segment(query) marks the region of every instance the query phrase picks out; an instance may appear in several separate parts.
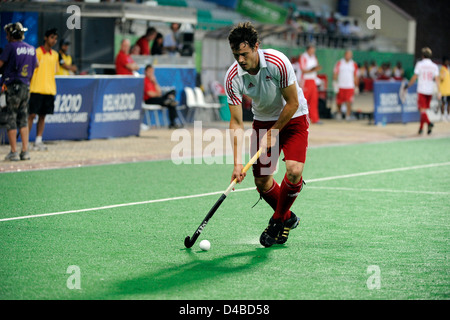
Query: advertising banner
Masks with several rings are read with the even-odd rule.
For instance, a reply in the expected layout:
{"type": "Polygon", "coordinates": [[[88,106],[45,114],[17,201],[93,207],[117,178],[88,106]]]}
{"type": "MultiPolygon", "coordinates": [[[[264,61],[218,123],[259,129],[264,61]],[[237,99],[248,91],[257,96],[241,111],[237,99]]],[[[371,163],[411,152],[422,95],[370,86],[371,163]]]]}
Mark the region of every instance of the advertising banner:
{"type": "MultiPolygon", "coordinates": [[[[92,78],[87,78],[79,77],[56,77],[57,95],[55,96],[54,109],[54,114],[46,116],[45,121],[44,140],[83,140],[88,138],[88,130],[93,103],[93,99],[96,88],[96,80],[92,78]]],[[[36,116],[30,135],[30,141],[34,141],[36,136],[36,125],[38,116],[36,116]]]]}
{"type": "Polygon", "coordinates": [[[399,94],[402,83],[401,81],[374,81],[374,120],[375,124],[398,123],[414,122],[419,120],[419,115],[417,107],[417,95],[416,91],[417,85],[415,84],[408,89],[404,102],[401,101],[399,94]]]}
{"type": "Polygon", "coordinates": [[[89,131],[89,139],[108,138],[135,135],[139,135],[143,95],[143,77],[125,76],[118,76],[114,77],[103,77],[98,79],[95,96],[89,131]]]}

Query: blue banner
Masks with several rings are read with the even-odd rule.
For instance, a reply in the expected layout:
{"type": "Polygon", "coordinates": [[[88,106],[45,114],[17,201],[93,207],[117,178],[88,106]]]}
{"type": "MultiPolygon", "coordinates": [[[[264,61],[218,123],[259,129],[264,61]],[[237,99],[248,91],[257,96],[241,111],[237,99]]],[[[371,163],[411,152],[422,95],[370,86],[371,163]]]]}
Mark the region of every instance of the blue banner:
{"type": "Polygon", "coordinates": [[[94,106],[91,118],[89,133],[89,139],[106,138],[135,135],[139,135],[141,119],[141,115],[143,95],[143,77],[125,76],[118,76],[114,77],[103,77],[98,79],[94,101],[94,106]]]}
{"type": "Polygon", "coordinates": [[[400,81],[375,81],[374,86],[374,120],[375,124],[384,123],[382,124],[391,123],[399,123],[414,122],[419,120],[419,115],[417,105],[416,83],[408,89],[404,103],[400,100],[399,93],[402,82],[400,81]]]}
{"type": "MultiPolygon", "coordinates": [[[[57,94],[55,100],[54,114],[46,116],[45,121],[44,140],[83,140],[88,138],[88,129],[90,121],[90,115],[92,111],[93,99],[96,87],[96,80],[92,78],[76,77],[56,77],[57,94]]],[[[36,129],[37,115],[33,128],[30,133],[30,141],[35,141],[36,129]]]]}
{"type": "Polygon", "coordinates": [[[420,113],[418,109],[418,105],[417,100],[418,100],[417,93],[417,83],[408,88],[408,90],[405,98],[405,102],[402,105],[402,121],[403,123],[412,122],[416,122],[420,121],[420,113]]]}

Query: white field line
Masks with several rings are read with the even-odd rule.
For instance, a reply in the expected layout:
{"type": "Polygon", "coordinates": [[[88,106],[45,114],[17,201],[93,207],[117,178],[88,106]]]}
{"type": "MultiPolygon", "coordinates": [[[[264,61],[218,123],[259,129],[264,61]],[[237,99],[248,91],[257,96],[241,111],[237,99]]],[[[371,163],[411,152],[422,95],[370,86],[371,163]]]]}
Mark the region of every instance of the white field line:
{"type": "MultiPolygon", "coordinates": [[[[156,203],[203,197],[222,194],[225,191],[218,191],[214,192],[193,195],[174,197],[136,202],[110,205],[98,207],[64,211],[31,215],[22,216],[0,219],[0,222],[36,218],[42,217],[84,212],[104,210],[122,207],[124,207],[156,203]]],[[[450,165],[450,162],[438,163],[390,169],[372,171],[334,176],[306,180],[307,184],[311,183],[334,180],[350,178],[363,176],[380,174],[420,169],[437,167],[450,165]]],[[[384,192],[398,192],[411,193],[444,194],[446,195],[450,193],[441,192],[404,191],[383,189],[366,189],[340,188],[344,191],[361,191],[384,192]]],[[[255,190],[255,187],[238,189],[233,192],[243,192],[253,190],[255,190]]],[[[332,189],[339,190],[339,188],[327,188],[332,189]]],[[[318,189],[322,187],[314,187],[318,189]]]]}
{"type": "Polygon", "coordinates": [[[422,191],[406,190],[384,189],[373,189],[359,188],[337,187],[328,187],[312,186],[308,186],[308,189],[330,190],[333,191],[341,191],[362,192],[370,192],[391,193],[401,193],[406,194],[404,193],[413,194],[435,195],[450,195],[450,192],[428,191],[422,191]]]}

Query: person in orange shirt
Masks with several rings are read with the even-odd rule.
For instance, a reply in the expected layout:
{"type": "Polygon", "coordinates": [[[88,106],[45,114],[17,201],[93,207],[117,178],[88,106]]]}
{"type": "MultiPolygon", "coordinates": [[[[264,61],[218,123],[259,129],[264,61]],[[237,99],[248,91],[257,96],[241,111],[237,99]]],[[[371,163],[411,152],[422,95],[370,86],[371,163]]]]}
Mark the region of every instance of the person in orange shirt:
{"type": "Polygon", "coordinates": [[[309,44],[305,52],[300,56],[299,61],[302,77],[301,82],[304,95],[308,103],[309,112],[309,116],[312,123],[321,123],[320,120],[318,106],[318,91],[316,82],[317,76],[317,71],[321,70],[321,66],[319,64],[315,54],[316,49],[314,44],[309,44]]]}

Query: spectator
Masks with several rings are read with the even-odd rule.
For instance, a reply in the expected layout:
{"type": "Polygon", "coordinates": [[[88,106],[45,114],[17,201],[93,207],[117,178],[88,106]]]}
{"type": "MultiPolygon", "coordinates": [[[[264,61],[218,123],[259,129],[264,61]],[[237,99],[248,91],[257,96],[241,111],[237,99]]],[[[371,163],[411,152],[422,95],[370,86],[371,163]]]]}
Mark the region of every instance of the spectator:
{"type": "Polygon", "coordinates": [[[353,60],[353,55],[351,50],[347,50],[344,55],[344,58],[338,61],[334,67],[333,76],[333,80],[337,82],[338,89],[338,93],[336,97],[337,111],[337,118],[338,120],[342,119],[341,108],[344,103],[346,104],[346,120],[351,120],[352,113],[352,106],[354,97],[355,89],[359,84],[358,72],[358,68],[357,64],[353,60]]]}
{"type": "Polygon", "coordinates": [[[164,40],[163,35],[160,33],[158,33],[153,43],[151,51],[151,55],[162,55],[164,52],[163,42],[164,40]]]}
{"type": "Polygon", "coordinates": [[[140,54],[143,55],[150,55],[151,50],[150,46],[151,42],[155,39],[157,32],[155,28],[153,27],[149,27],[146,32],[146,34],[139,38],[136,44],[140,49],[140,54]]]}
{"type": "Polygon", "coordinates": [[[176,108],[178,103],[175,99],[175,90],[172,90],[162,95],[162,91],[154,73],[154,69],[152,65],[147,65],[145,69],[144,88],[144,102],[147,104],[158,104],[164,107],[168,108],[170,121],[169,128],[180,128],[175,122],[177,117],[177,113],[176,108]]]}
{"type": "Polygon", "coordinates": [[[328,18],[326,22],[327,22],[327,27],[328,33],[332,35],[336,33],[337,31],[337,19],[335,18],[335,14],[333,11],[328,18]]]}
{"type": "Polygon", "coordinates": [[[130,55],[140,55],[140,50],[141,50],[139,46],[136,44],[132,46],[130,50],[130,55]]]}
{"type": "Polygon", "coordinates": [[[370,81],[369,72],[369,65],[367,61],[364,61],[363,65],[359,68],[359,91],[362,92],[366,90],[369,91],[369,88],[371,88],[370,83],[368,86],[368,81],[370,81]]]}
{"type": "Polygon", "coordinates": [[[347,19],[346,21],[340,23],[339,26],[339,31],[341,35],[345,36],[349,36],[351,34],[351,30],[350,23],[347,19]]]}
{"type": "Polygon", "coordinates": [[[54,102],[57,90],[56,85],[55,76],[60,67],[58,52],[52,49],[56,44],[58,40],[58,30],[54,27],[45,32],[43,45],[36,49],[36,55],[39,65],[34,71],[30,86],[29,114],[28,119],[28,128],[30,133],[37,114],[38,116],[36,137],[34,145],[34,150],[42,151],[47,149],[42,140],[45,124],[46,115],[54,113],[54,102]]]}
{"type": "Polygon", "coordinates": [[[375,60],[372,60],[369,69],[369,75],[374,81],[378,76],[378,67],[375,60]]]}
{"type": "Polygon", "coordinates": [[[116,74],[119,75],[133,75],[135,71],[139,70],[139,66],[137,64],[132,58],[129,53],[130,51],[130,41],[127,39],[123,39],[121,42],[121,47],[115,61],[116,69],[116,74]]]}
{"type": "Polygon", "coordinates": [[[28,113],[29,87],[31,78],[35,68],[38,64],[36,56],[35,48],[24,41],[24,33],[28,29],[23,27],[20,22],[8,24],[4,27],[8,43],[6,44],[5,49],[0,55],[0,69],[4,69],[0,84],[6,86],[6,93],[7,122],[6,126],[10,147],[10,151],[5,160],[15,161],[22,160],[30,160],[28,149],[29,134],[28,127],[28,113]],[[20,155],[17,149],[17,130],[18,128],[22,139],[22,146],[20,155]],[[20,56],[17,52],[21,52],[20,56]]]}
{"type": "Polygon", "coordinates": [[[57,71],[57,75],[66,75],[75,74],[77,71],[77,66],[72,64],[72,58],[68,53],[68,48],[70,44],[70,42],[64,39],[60,42],[59,57],[59,61],[60,67],[58,73],[57,71]]]}
{"type": "Polygon", "coordinates": [[[180,38],[179,30],[181,25],[178,23],[172,23],[170,27],[171,31],[172,32],[164,36],[163,44],[164,50],[168,53],[172,55],[177,53],[178,51],[179,53],[180,45],[180,41],[179,36],[180,38]]]}
{"type": "Polygon", "coordinates": [[[378,75],[377,79],[380,80],[390,80],[392,75],[392,71],[390,67],[390,63],[386,62],[383,62],[378,72],[378,75]]]}
{"type": "Polygon", "coordinates": [[[450,115],[450,74],[449,70],[450,66],[450,61],[448,57],[443,57],[442,61],[444,61],[440,70],[439,85],[439,90],[442,96],[441,107],[441,116],[444,121],[448,121],[450,119],[448,119],[450,115]],[[445,104],[447,104],[447,115],[445,118],[445,104]]]}
{"type": "Polygon", "coordinates": [[[315,52],[316,49],[314,44],[310,43],[307,47],[306,51],[300,56],[299,61],[302,78],[301,86],[308,104],[310,118],[312,123],[321,123],[320,121],[318,107],[318,91],[316,82],[317,78],[317,73],[321,68],[316,57],[315,52]]]}
{"type": "Polygon", "coordinates": [[[361,28],[359,26],[358,20],[356,19],[355,18],[354,23],[351,27],[350,25],[350,32],[353,36],[360,37],[361,35],[361,28]]]}
{"type": "Polygon", "coordinates": [[[400,61],[399,60],[393,70],[393,76],[395,80],[402,80],[404,76],[404,71],[402,67],[402,65],[400,61]]]}

